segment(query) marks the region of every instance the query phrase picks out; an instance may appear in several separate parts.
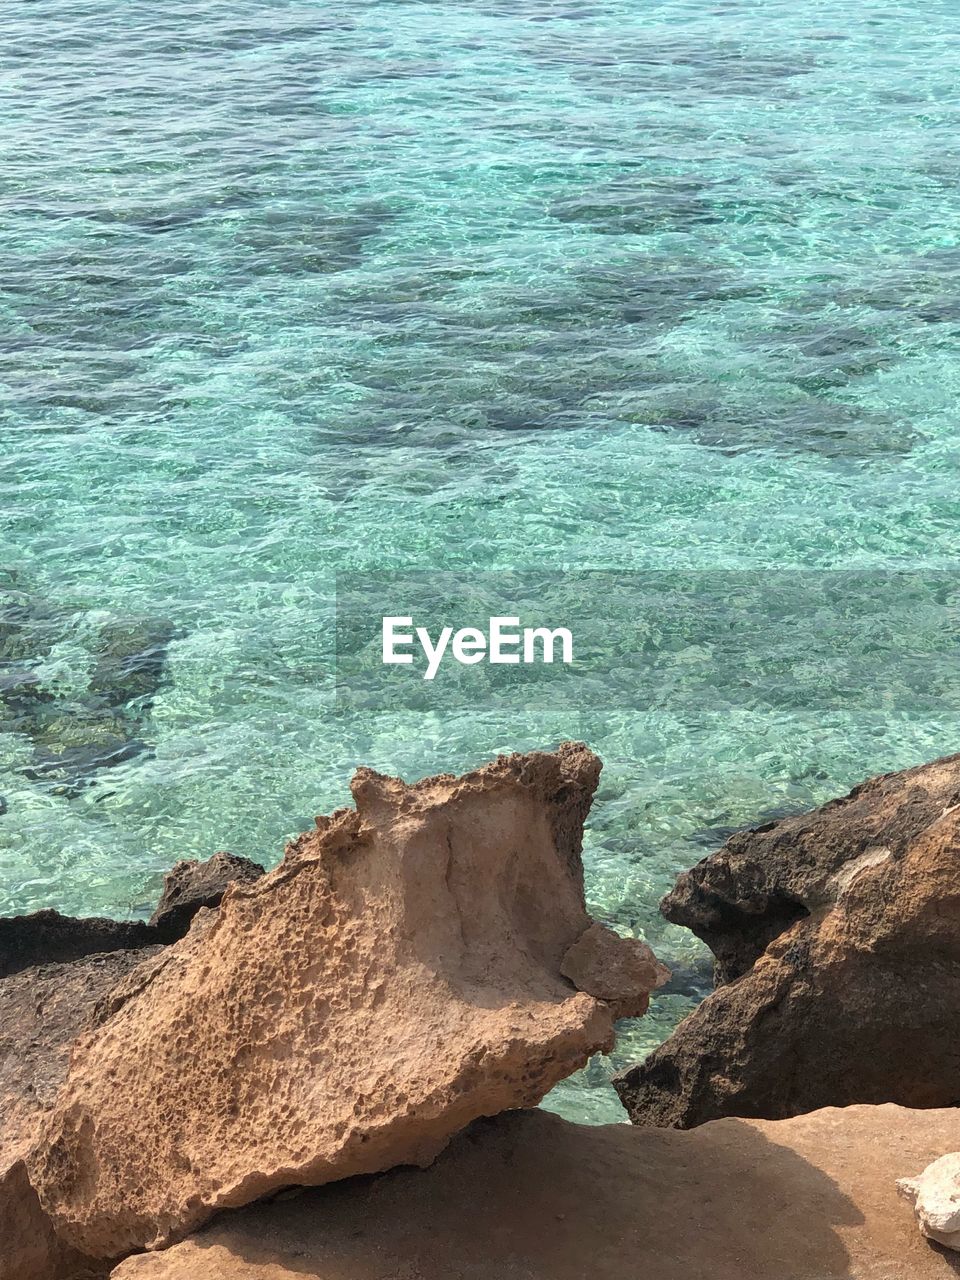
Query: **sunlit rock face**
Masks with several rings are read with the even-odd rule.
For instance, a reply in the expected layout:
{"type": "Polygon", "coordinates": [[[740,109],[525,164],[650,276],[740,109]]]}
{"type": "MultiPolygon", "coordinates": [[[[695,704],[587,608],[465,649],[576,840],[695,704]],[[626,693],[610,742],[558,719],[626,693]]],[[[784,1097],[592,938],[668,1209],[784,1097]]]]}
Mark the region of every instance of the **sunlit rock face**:
{"type": "Polygon", "coordinates": [[[727,978],[646,1060],[620,1074],[614,1083],[635,1124],[688,1128],[725,1116],[783,1118],[823,1107],[886,1102],[917,1108],[954,1106],[958,1098],[956,1048],[960,1025],[960,759],[954,756],[899,774],[872,779],[844,798],[806,815],[743,834],[685,876],[665,903],[670,919],[687,922],[712,944],[727,978]]]}
{"type": "Polygon", "coordinates": [[[599,777],[600,761],[581,744],[565,744],[556,752],[506,756],[462,778],[444,774],[410,786],[361,768],[352,783],[356,808],[339,810],[290,845],[280,866],[260,880],[230,886],[215,917],[202,912],[186,937],[133,976],[111,1016],[76,1046],[69,1075],[28,1164],[32,1183],[62,1238],[87,1254],[108,1258],[182,1237],[221,1208],[241,1205],[292,1184],[319,1184],[402,1165],[428,1165],[459,1130],[477,1117],[534,1104],[594,1053],[612,1048],[614,1019],[622,1008],[640,1009],[663,973],[632,941],[595,933],[584,905],[581,844],[583,824],[599,777]],[[587,974],[590,990],[606,992],[595,945],[615,972],[609,1001],[581,990],[564,973],[587,974]]]}
{"type": "MultiPolygon", "coordinates": [[[[231,879],[257,877],[263,870],[244,859],[219,854],[205,862],[181,862],[166,878],[164,892],[151,924],[96,918],[74,918],[49,909],[24,916],[0,918],[0,1280],[59,1280],[93,1263],[57,1236],[28,1179],[24,1160],[35,1144],[44,1115],[53,1106],[68,1069],[75,1038],[100,1024],[147,980],[154,964],[163,963],[164,945],[183,936],[202,906],[215,907],[231,879]]],[[[208,909],[206,923],[214,917],[208,909]]]]}
{"type": "Polygon", "coordinates": [[[901,1195],[913,1205],[918,1226],[922,1235],[938,1244],[955,1251],[960,1251],[960,1152],[953,1151],[935,1160],[916,1176],[897,1179],[897,1188],[901,1195]]]}

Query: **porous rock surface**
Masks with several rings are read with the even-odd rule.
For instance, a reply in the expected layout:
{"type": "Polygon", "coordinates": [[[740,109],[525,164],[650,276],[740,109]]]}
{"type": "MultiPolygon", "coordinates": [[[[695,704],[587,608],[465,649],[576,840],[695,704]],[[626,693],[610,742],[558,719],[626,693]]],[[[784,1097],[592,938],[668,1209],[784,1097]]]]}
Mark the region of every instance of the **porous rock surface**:
{"type": "Polygon", "coordinates": [[[955,1151],[942,1156],[929,1165],[918,1176],[897,1179],[897,1189],[913,1205],[920,1231],[925,1237],[953,1250],[960,1250],[960,1152],[955,1151]]]}
{"type": "MultiPolygon", "coordinates": [[[[781,1118],[827,1106],[890,1102],[916,1108],[953,1106],[960,1103],[960,809],[940,803],[955,797],[945,779],[956,774],[956,759],[910,774],[939,780],[936,805],[925,787],[882,779],[859,794],[851,840],[856,855],[843,862],[833,897],[780,933],[744,975],[714,991],[646,1061],[623,1072],[614,1083],[634,1123],[688,1128],[726,1115],[781,1118]],[[897,823],[890,804],[897,794],[912,816],[897,823]],[[861,800],[873,794],[880,810],[872,823],[861,800]],[[866,839],[865,831],[875,830],[877,842],[866,839]]],[[[844,805],[829,811],[831,823],[844,813],[844,805]]],[[[832,835],[835,848],[841,848],[839,828],[832,835]]],[[[797,856],[809,866],[801,840],[797,856]]]]}
{"type": "Polygon", "coordinates": [[[67,1072],[71,1045],[79,1033],[91,1023],[98,1002],[146,958],[159,952],[160,948],[142,948],[88,956],[70,963],[44,965],[20,971],[0,981],[0,1159],[22,1154],[34,1138],[38,1118],[51,1106],[67,1072]]]}
{"type": "Polygon", "coordinates": [[[400,1170],[225,1214],[197,1235],[168,1251],[132,1257],[116,1269],[113,1280],[477,1280],[882,1280],[953,1280],[956,1265],[922,1239],[893,1184],[899,1171],[919,1167],[944,1144],[960,1140],[960,1112],[916,1112],[886,1106],[828,1110],[782,1122],[722,1120],[690,1132],[573,1125],[543,1111],[514,1113],[473,1125],[427,1170],[400,1170]]]}
{"type": "MultiPolygon", "coordinates": [[[[160,930],[140,922],[120,922],[101,918],[76,919],[48,909],[27,916],[0,918],[0,1280],[52,1280],[56,1277],[85,1273],[94,1263],[57,1237],[28,1180],[24,1160],[36,1141],[42,1117],[52,1105],[67,1073],[71,1048],[79,1033],[96,1025],[120,1005],[125,991],[138,989],[145,973],[165,954],[160,940],[189,927],[190,917],[183,914],[160,930]]],[[[185,864],[203,880],[207,864],[185,864]]]]}
{"type": "Polygon", "coordinates": [[[673,890],[662,900],[661,911],[668,920],[691,929],[715,953],[717,985],[746,973],[771,942],[798,920],[831,908],[859,867],[877,859],[901,860],[917,838],[949,808],[960,803],[960,757],[959,753],[914,768],[869,779],[846,795],[806,814],[789,817],[731,836],[722,848],[680,876],[673,890]]]}
{"type": "Polygon", "coordinates": [[[592,925],[584,906],[580,853],[583,822],[598,780],[600,761],[581,744],[565,744],[556,752],[508,756],[460,779],[446,774],[410,786],[361,768],[351,784],[357,808],[340,810],[290,845],[281,866],[255,882],[230,886],[216,915],[167,951],[107,1021],[76,1044],[69,1075],[28,1164],[31,1181],[63,1240],[92,1257],[118,1257],[140,1246],[162,1246],[194,1229],[221,1208],[241,1205],[294,1184],[319,1184],[402,1165],[428,1165],[457,1132],[477,1117],[534,1104],[558,1081],[613,1044],[613,1018],[624,1001],[641,1002],[647,992],[619,990],[617,1007],[575,988],[563,974],[564,958],[592,925]]]}
{"type": "Polygon", "coordinates": [[[156,947],[89,955],[70,962],[22,969],[0,980],[0,1280],[49,1280],[81,1271],[90,1261],[57,1237],[28,1180],[24,1160],[35,1140],[41,1116],[52,1104],[68,1069],[70,1048],[78,1033],[92,1021],[97,1003],[138,964],[161,949],[156,947]]]}

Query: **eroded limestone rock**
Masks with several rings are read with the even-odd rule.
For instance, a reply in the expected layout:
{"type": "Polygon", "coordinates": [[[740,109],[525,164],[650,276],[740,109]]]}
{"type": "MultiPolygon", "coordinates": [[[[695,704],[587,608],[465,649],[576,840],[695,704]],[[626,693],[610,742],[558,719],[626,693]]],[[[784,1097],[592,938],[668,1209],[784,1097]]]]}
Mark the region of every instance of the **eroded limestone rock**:
{"type": "Polygon", "coordinates": [[[960,1152],[952,1152],[937,1159],[914,1178],[897,1179],[897,1190],[913,1205],[920,1231],[926,1237],[950,1249],[960,1251],[960,1152]]]}
{"type": "Polygon", "coordinates": [[[57,1236],[30,1183],[23,1160],[16,1160],[8,1167],[0,1169],[0,1280],[70,1280],[103,1275],[102,1269],[93,1261],[73,1249],[57,1236]]]}
{"type": "Polygon", "coordinates": [[[218,906],[229,884],[236,882],[249,882],[260,878],[264,873],[263,866],[237,855],[222,850],[204,862],[192,861],[179,861],[165,877],[162,895],[149,923],[165,937],[178,938],[185,933],[191,921],[201,907],[212,908],[218,906]]]}
{"type": "Polygon", "coordinates": [[[35,1141],[41,1117],[52,1104],[67,1072],[71,1045],[79,1033],[92,1022],[97,1002],[145,959],[161,950],[154,947],[83,956],[70,962],[25,968],[0,980],[0,1280],[56,1280],[83,1268],[90,1261],[57,1237],[28,1180],[24,1160],[35,1141]]]}
{"type": "MultiPolygon", "coordinates": [[[[724,1116],[755,1116],[778,1119],[827,1106],[892,1102],[915,1108],[955,1106],[960,1098],[957,1051],[960,1040],[960,807],[944,806],[960,763],[956,758],[931,767],[926,779],[939,779],[938,800],[917,783],[883,778],[859,792],[846,862],[840,858],[842,816],[852,808],[848,801],[819,812],[831,823],[835,887],[832,897],[779,934],[745,974],[714,991],[646,1061],[622,1073],[614,1083],[634,1123],[687,1128],[724,1116]],[[878,811],[871,820],[863,796],[875,796],[878,811]],[[898,818],[890,807],[898,794],[905,810],[898,818]],[[881,854],[872,841],[888,840],[881,854]]],[[[797,862],[811,875],[806,836],[796,847],[797,862]]],[[[800,829],[813,830],[815,814],[800,829]]]]}
{"type": "Polygon", "coordinates": [[[316,828],[291,844],[282,865],[256,882],[232,885],[215,915],[166,952],[102,1026],[78,1041],[66,1082],[28,1164],[32,1183],[62,1238],[84,1253],[107,1258],[180,1238],[221,1208],[242,1205],[292,1184],[319,1184],[402,1165],[426,1165],[474,1118],[536,1103],[553,1085],[612,1044],[614,1016],[626,1004],[642,1005],[648,986],[629,991],[621,980],[631,969],[646,984],[652,963],[621,965],[613,1004],[577,989],[563,974],[564,959],[592,925],[584,906],[580,853],[583,822],[599,777],[600,761],[580,744],[566,744],[556,752],[508,756],[460,779],[446,774],[411,785],[361,769],[351,784],[357,807],[317,819],[316,828]]]}
{"type": "Polygon", "coordinates": [[[806,814],[786,818],[731,836],[722,848],[680,876],[660,907],[667,920],[690,929],[714,951],[718,985],[746,974],[768,945],[800,919],[831,908],[851,878],[861,869],[888,858],[899,862],[914,841],[946,811],[960,802],[960,755],[952,755],[918,767],[866,780],[847,795],[806,814]]]}
{"type": "MultiPolygon", "coordinates": [[[[35,1143],[42,1118],[54,1101],[67,1073],[71,1048],[79,1033],[97,1026],[145,983],[146,977],[166,954],[161,942],[183,935],[201,904],[196,893],[183,893],[180,912],[165,918],[163,930],[138,922],[122,922],[98,918],[76,919],[49,910],[0,920],[0,1280],[57,1280],[85,1270],[93,1262],[58,1238],[28,1179],[24,1159],[35,1143]]],[[[226,875],[251,873],[234,862],[185,863],[177,884],[210,889],[226,875]]]]}

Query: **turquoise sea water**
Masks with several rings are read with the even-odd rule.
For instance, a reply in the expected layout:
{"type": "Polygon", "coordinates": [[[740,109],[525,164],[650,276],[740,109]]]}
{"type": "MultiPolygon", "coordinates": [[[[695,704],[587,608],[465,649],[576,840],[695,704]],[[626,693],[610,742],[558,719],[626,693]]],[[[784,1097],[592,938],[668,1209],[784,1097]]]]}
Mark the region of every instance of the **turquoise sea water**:
{"type": "MultiPolygon", "coordinates": [[[[680,971],[677,983],[623,1039],[624,1059],[658,1041],[706,988],[702,951],[656,916],[657,897],[731,827],[822,801],[867,775],[957,749],[955,708],[896,680],[830,705],[811,693],[763,707],[731,691],[729,672],[709,698],[679,663],[656,701],[625,680],[572,695],[570,709],[509,714],[480,697],[443,713],[333,707],[333,574],[411,568],[473,573],[511,568],[716,570],[951,568],[957,563],[960,364],[960,10],[954,0],[915,5],[824,0],[287,3],[246,0],[8,0],[0,16],[0,694],[0,911],[144,912],[173,860],[227,848],[270,862],[287,836],[347,798],[346,779],[359,762],[409,777],[475,765],[495,753],[584,736],[607,762],[585,852],[592,908],[621,928],[646,935],[680,971]]],[[[569,1115],[615,1118],[620,1113],[599,1062],[554,1099],[569,1115]]],[[[618,635],[637,623],[628,602],[594,606],[618,635]]]]}

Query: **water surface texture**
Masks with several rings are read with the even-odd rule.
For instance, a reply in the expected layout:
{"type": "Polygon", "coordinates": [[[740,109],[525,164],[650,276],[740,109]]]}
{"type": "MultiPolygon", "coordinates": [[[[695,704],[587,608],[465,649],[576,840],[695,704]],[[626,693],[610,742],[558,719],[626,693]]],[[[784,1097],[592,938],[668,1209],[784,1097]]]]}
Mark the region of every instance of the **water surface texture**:
{"type": "MultiPolygon", "coordinates": [[[[333,573],[412,568],[472,573],[502,569],[723,570],[951,568],[957,561],[960,364],[960,13],[955,2],[819,0],[287,3],[282,0],[6,0],[0,19],[0,913],[54,905],[68,911],[142,914],[172,861],[225,848],[272,862],[286,837],[347,797],[346,778],[359,762],[409,777],[475,765],[495,753],[583,735],[607,762],[585,853],[591,907],[620,928],[647,936],[679,970],[675,984],[623,1038],[623,1059],[655,1044],[708,986],[704,957],[692,939],[658,921],[656,899],[730,828],[823,801],[867,775],[957,748],[954,714],[896,681],[836,708],[805,694],[764,707],[700,696],[674,663],[670,697],[631,696],[629,681],[572,692],[570,710],[516,714],[479,698],[443,713],[333,706],[333,573]]],[[[550,1103],[584,1119],[622,1118],[599,1061],[550,1103]]],[[[628,606],[609,619],[618,635],[637,623],[628,606]]]]}

